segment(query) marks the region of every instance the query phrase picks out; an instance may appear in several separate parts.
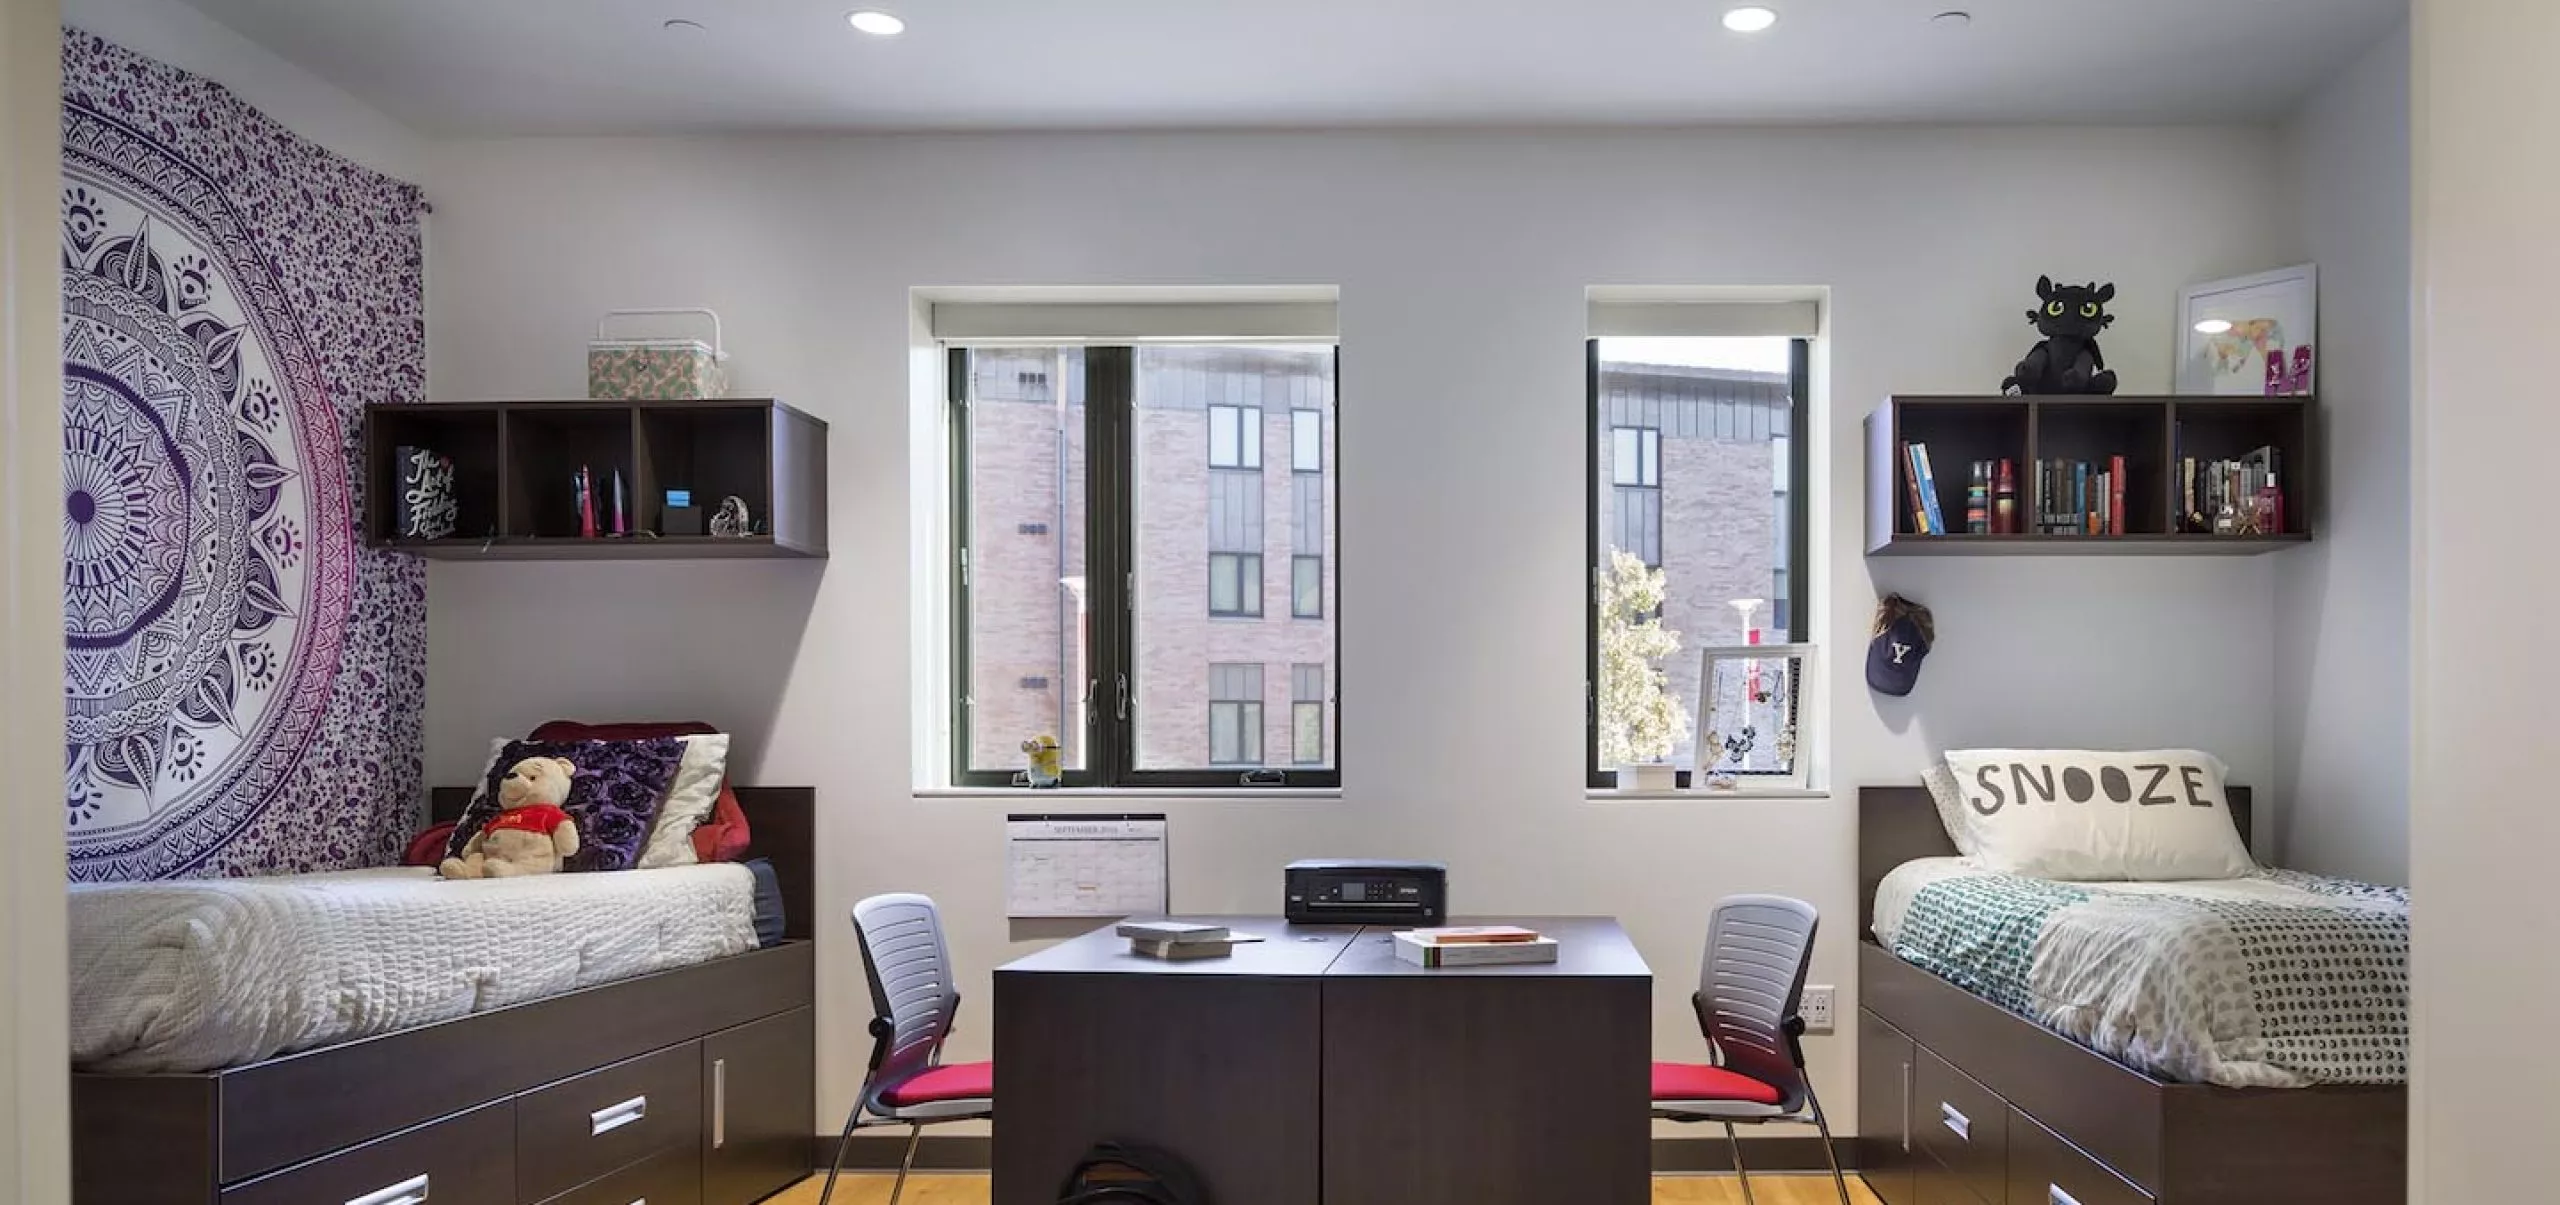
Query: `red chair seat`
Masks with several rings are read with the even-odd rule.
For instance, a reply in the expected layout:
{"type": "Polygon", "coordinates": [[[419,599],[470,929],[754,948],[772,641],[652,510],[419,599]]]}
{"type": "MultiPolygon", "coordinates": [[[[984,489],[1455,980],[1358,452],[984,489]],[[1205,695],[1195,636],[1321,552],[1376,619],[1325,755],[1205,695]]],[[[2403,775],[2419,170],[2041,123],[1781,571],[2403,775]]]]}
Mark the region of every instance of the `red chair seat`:
{"type": "Polygon", "coordinates": [[[887,1105],[902,1107],[964,1099],[993,1098],[993,1062],[973,1062],[933,1067],[905,1081],[881,1096],[887,1105]]]}
{"type": "Polygon", "coordinates": [[[1651,1065],[1651,1099],[1655,1101],[1737,1101],[1776,1106],[1782,1103],[1782,1094],[1778,1088],[1732,1071],[1715,1066],[1657,1062],[1651,1065]]]}

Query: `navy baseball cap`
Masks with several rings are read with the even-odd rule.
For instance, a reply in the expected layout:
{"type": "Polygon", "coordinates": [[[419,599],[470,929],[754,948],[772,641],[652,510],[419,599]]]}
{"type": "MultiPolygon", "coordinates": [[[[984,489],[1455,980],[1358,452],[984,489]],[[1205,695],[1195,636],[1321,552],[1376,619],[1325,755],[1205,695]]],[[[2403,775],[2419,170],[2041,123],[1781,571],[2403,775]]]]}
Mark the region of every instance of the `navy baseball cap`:
{"type": "Polygon", "coordinates": [[[1889,595],[1880,604],[1867,657],[1866,678],[1873,691],[1896,697],[1908,696],[1914,688],[1922,665],[1933,643],[1934,621],[1927,608],[1896,595],[1889,595]]]}

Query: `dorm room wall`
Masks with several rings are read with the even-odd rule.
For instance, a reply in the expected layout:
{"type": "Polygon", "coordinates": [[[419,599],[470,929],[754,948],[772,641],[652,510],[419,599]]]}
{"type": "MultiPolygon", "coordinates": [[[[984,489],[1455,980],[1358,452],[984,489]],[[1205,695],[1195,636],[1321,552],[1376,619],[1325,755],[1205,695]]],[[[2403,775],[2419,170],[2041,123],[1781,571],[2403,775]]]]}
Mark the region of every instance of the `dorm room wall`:
{"type": "MultiPolygon", "coordinates": [[[[2271,568],[2265,559],[1878,561],[1860,556],[1861,417],[1888,392],[1989,391],[2032,340],[2024,315],[2037,274],[2116,280],[2123,300],[2107,350],[2134,390],[2166,388],[2177,286],[2262,267],[2288,223],[2271,128],[2140,129],[694,138],[442,142],[426,177],[438,206],[430,270],[431,394],[441,400],[582,396],[582,346],[598,313],[622,305],[711,304],[727,319],[738,393],[785,397],[832,423],[832,561],[436,566],[432,574],[429,778],[465,782],[493,736],[552,718],[713,718],[739,732],[744,779],[820,790],[821,1111],[839,1117],[859,1082],[867,997],[841,917],[866,892],[924,890],[944,903],[968,1009],[953,1054],[984,1055],[989,969],[1058,930],[1003,917],[1002,819],[1012,800],[919,797],[913,735],[939,711],[911,686],[929,668],[936,616],[919,613],[910,508],[937,504],[911,458],[910,366],[910,287],[955,284],[1330,284],[1342,289],[1342,799],[1147,801],[1171,813],[1174,907],[1199,912],[1272,910],[1282,861],[1307,854],[1445,857],[1463,910],[1619,914],[1657,971],[1655,1045],[1666,1057],[1700,1053],[1685,995],[1715,897],[1768,889],[1810,898],[1829,916],[1813,977],[1853,996],[1855,786],[1915,779],[1931,749],[1951,744],[2192,745],[2218,750],[2249,784],[2271,776],[2271,568]],[[1583,775],[1584,288],[1594,284],[1827,286],[1830,318],[1814,452],[1814,634],[1831,654],[1819,747],[1828,800],[1588,801],[1583,775]],[[1942,641],[1911,700],[1876,704],[1859,669],[1878,588],[1902,589],[1936,607],[1942,641]]],[[[1850,1037],[1817,1040],[1815,1071],[1836,1117],[1854,1118],[1850,1037]]]]}
{"type": "MultiPolygon", "coordinates": [[[[59,21],[53,0],[0,0],[0,759],[13,766],[57,766],[63,728],[60,527],[60,446],[59,21]]],[[[8,840],[0,842],[0,1006],[0,1202],[56,1202],[69,1200],[65,1059],[67,1030],[63,831],[50,789],[12,793],[8,840]]]]}
{"type": "Polygon", "coordinates": [[[2276,566],[2276,771],[2281,790],[2275,850],[2286,867],[2396,884],[2408,882],[2410,684],[2409,645],[2411,361],[2409,100],[2411,43],[2405,26],[2316,93],[2286,125],[2283,135],[2298,219],[2299,256],[2319,265],[2321,288],[2319,386],[2326,503],[2314,545],[2279,557],[2276,566]]]}
{"type": "Polygon", "coordinates": [[[2420,0],[2415,8],[2414,131],[2418,406],[2414,407],[2414,779],[2425,791],[2411,811],[2413,953],[2412,1203],[2435,1205],[2551,1200],[2551,1085],[2560,1084],[2560,1045],[2542,1040],[2536,1024],[2560,995],[2560,961],[2548,953],[2560,925],[2560,894],[2550,889],[2554,848],[2560,848],[2560,809],[2551,806],[2552,668],[2560,663],[2560,629],[2552,618],[2560,577],[2550,518],[2551,448],[2560,445],[2560,413],[2550,387],[2551,283],[2560,273],[2551,198],[2560,192],[2560,162],[2539,150],[2560,136],[2560,78],[2547,65],[2560,40],[2560,7],[2543,0],[2420,0]]]}

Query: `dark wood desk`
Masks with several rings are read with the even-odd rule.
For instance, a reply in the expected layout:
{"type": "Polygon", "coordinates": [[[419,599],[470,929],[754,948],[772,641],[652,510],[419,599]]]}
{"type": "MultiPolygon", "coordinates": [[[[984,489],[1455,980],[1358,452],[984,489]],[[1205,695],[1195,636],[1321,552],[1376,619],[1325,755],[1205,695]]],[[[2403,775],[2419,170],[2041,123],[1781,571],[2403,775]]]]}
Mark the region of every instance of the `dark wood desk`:
{"type": "Polygon", "coordinates": [[[1631,1205],[1648,1199],[1650,971],[1614,920],[1599,918],[1469,918],[1462,923],[1522,923],[1563,943],[1556,965],[1425,970],[1395,959],[1389,929],[1291,926],[1271,917],[1193,917],[1264,937],[1227,958],[1175,963],[1131,955],[1109,926],[1009,964],[995,972],[995,1057],[1003,1072],[1002,1108],[994,1130],[994,1205],[1050,1205],[1065,1171],[1097,1140],[1144,1140],[1179,1154],[1200,1173],[1221,1205],[1468,1205],[1568,1201],[1631,1205]]]}

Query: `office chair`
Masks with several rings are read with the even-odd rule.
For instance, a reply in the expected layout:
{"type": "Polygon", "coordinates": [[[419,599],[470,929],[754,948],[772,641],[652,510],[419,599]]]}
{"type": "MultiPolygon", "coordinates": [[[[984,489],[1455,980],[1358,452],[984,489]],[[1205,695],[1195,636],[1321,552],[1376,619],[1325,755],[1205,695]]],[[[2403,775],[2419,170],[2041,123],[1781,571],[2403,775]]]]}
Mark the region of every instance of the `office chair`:
{"type": "Polygon", "coordinates": [[[1734,1125],[1808,1121],[1818,1129],[1842,1205],[1851,1205],[1826,1119],[1804,1066],[1798,1007],[1808,968],[1819,915],[1811,904],[1785,897],[1741,894],[1720,901],[1714,911],[1693,1006],[1717,1062],[1707,1065],[1655,1062],[1652,1067],[1652,1116],[1675,1121],[1723,1123],[1747,1205],[1756,1205],[1734,1125]]]}
{"type": "Polygon", "coordinates": [[[869,1026],[874,1042],[865,1082],[841,1134],[820,1200],[828,1205],[848,1142],[857,1129],[904,1124],[911,1130],[889,1205],[901,1198],[925,1124],[993,1117],[993,1063],[942,1064],[939,1055],[956,1019],[959,999],[936,906],[930,898],[914,894],[884,894],[859,901],[852,914],[876,1015],[869,1026]]]}

